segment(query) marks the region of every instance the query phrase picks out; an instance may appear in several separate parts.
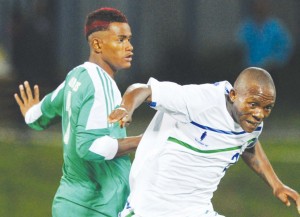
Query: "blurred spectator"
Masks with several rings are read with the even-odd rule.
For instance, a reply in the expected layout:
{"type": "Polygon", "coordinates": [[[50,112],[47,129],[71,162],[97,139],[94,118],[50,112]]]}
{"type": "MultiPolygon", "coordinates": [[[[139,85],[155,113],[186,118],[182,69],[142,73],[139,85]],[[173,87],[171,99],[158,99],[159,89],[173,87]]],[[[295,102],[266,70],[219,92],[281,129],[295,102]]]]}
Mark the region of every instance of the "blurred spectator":
{"type": "Polygon", "coordinates": [[[271,71],[280,68],[284,66],[288,63],[292,50],[291,37],[289,32],[282,22],[277,18],[270,16],[271,5],[269,0],[251,0],[250,16],[246,18],[240,26],[238,30],[238,39],[244,49],[244,63],[246,67],[251,66],[258,66],[266,69],[271,71]]]}
{"type": "Polygon", "coordinates": [[[11,67],[9,62],[8,59],[6,51],[0,43],[0,79],[10,78],[8,77],[10,77],[10,73],[11,67]]]}

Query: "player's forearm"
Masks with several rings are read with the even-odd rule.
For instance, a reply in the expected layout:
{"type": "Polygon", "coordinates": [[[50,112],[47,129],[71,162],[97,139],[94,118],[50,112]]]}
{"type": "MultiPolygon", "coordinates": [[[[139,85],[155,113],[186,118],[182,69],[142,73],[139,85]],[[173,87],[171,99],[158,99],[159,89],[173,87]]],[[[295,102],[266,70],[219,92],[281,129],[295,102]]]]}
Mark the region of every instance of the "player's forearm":
{"type": "Polygon", "coordinates": [[[134,85],[129,86],[125,93],[124,93],[122,101],[120,106],[125,108],[128,112],[131,115],[137,107],[139,107],[143,102],[147,101],[151,101],[151,96],[152,92],[150,87],[148,85],[144,84],[132,84],[134,85]]]}
{"type": "Polygon", "coordinates": [[[83,136],[78,137],[76,141],[76,150],[80,158],[89,161],[93,161],[102,162],[105,160],[112,160],[112,159],[129,153],[135,151],[141,139],[142,135],[138,136],[126,137],[127,138],[117,139],[106,135],[98,138],[92,141],[83,139],[82,140],[83,136]]]}
{"type": "Polygon", "coordinates": [[[135,151],[138,146],[139,143],[142,137],[141,135],[139,136],[135,136],[129,137],[122,139],[118,139],[118,149],[117,153],[115,157],[118,157],[129,153],[135,151]]]}
{"type": "Polygon", "coordinates": [[[283,185],[282,183],[277,176],[264,151],[259,141],[258,142],[253,148],[249,150],[244,152],[242,156],[243,159],[251,169],[261,177],[273,190],[273,192],[278,188],[282,186],[283,185]]]}

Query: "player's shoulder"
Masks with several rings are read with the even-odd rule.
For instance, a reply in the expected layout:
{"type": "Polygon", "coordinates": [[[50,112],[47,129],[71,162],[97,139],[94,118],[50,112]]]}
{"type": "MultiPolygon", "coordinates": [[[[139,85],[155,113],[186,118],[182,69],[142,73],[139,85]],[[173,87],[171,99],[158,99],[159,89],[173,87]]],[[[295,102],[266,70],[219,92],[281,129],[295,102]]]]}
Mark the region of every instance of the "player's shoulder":
{"type": "Polygon", "coordinates": [[[66,87],[71,88],[73,91],[78,92],[86,91],[88,89],[93,89],[92,79],[89,74],[88,70],[84,65],[84,63],[73,68],[67,75],[65,81],[66,87]]]}
{"type": "Polygon", "coordinates": [[[232,86],[227,80],[223,80],[225,81],[221,81],[210,84],[214,87],[214,89],[219,91],[225,94],[228,94],[233,87],[232,86]]]}
{"type": "Polygon", "coordinates": [[[224,94],[228,94],[233,87],[232,86],[229,82],[225,80],[226,81],[220,81],[212,83],[207,83],[198,85],[198,89],[199,87],[201,90],[214,95],[224,94]]]}
{"type": "Polygon", "coordinates": [[[203,100],[209,104],[210,106],[214,105],[218,105],[222,104],[224,100],[224,96],[228,94],[232,88],[231,84],[227,81],[219,81],[217,82],[212,83],[208,83],[201,85],[199,85],[199,88],[198,95],[201,96],[201,100],[203,100]]]}
{"type": "Polygon", "coordinates": [[[89,85],[90,82],[94,83],[99,80],[99,77],[105,77],[106,80],[109,80],[110,78],[108,74],[99,66],[93,63],[89,62],[86,62],[82,64],[75,67],[69,72],[67,77],[72,78],[70,77],[75,77],[76,79],[86,83],[89,85]]]}

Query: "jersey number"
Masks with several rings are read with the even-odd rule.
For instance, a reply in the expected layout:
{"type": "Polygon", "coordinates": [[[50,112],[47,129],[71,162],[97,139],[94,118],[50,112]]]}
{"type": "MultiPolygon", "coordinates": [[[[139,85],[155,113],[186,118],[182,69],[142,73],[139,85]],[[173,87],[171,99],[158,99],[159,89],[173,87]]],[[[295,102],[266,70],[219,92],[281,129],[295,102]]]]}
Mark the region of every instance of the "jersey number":
{"type": "Polygon", "coordinates": [[[237,162],[239,158],[240,154],[238,153],[237,153],[233,155],[231,159],[233,162],[228,164],[224,169],[223,172],[225,172],[229,167],[237,162]]]}

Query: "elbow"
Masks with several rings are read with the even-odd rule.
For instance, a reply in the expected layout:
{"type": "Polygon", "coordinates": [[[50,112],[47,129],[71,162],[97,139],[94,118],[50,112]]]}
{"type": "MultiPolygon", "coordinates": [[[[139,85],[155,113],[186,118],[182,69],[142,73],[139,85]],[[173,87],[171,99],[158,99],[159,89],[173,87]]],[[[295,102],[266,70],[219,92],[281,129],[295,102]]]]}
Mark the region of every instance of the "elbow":
{"type": "Polygon", "coordinates": [[[80,147],[76,149],[77,154],[79,158],[85,161],[91,161],[99,163],[103,163],[105,161],[105,157],[94,153],[90,151],[86,148],[82,147],[80,147]]]}
{"type": "Polygon", "coordinates": [[[85,160],[90,161],[100,161],[109,160],[113,159],[116,155],[118,150],[118,141],[108,136],[104,136],[99,138],[98,138],[91,142],[81,143],[83,144],[78,144],[77,153],[79,157],[85,160]]]}

